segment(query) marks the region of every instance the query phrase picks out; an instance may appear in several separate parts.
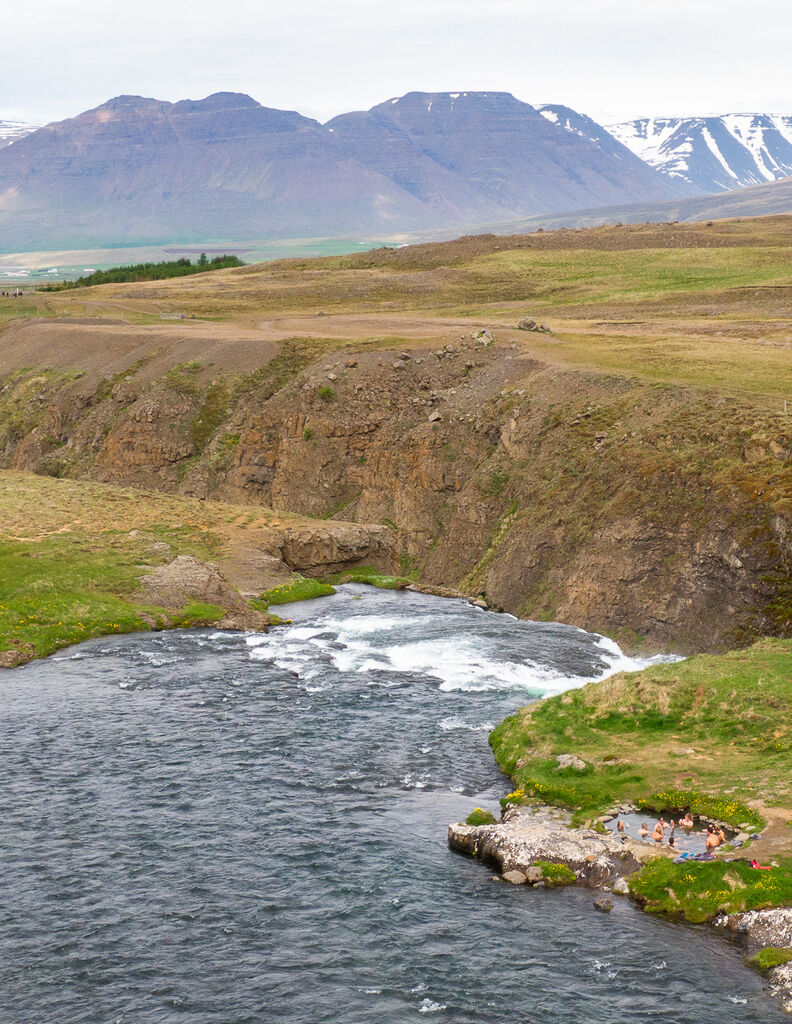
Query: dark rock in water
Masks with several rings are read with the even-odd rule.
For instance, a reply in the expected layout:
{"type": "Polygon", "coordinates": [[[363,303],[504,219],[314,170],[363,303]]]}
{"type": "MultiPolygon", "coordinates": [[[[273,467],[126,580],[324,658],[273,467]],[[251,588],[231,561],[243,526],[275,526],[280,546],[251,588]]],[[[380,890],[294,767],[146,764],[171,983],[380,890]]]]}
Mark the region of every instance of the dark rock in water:
{"type": "Polygon", "coordinates": [[[613,908],[613,904],[608,898],[604,897],[594,901],[593,905],[596,910],[603,912],[610,912],[613,908]]]}

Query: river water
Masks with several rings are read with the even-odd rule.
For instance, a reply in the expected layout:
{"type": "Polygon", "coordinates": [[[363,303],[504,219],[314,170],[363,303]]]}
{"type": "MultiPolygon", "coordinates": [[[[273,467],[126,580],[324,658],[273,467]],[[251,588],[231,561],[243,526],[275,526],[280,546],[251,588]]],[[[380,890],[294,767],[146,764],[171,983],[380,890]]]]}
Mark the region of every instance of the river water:
{"type": "Polygon", "coordinates": [[[394,1024],[432,1020],[468,1024],[602,1024],[612,1022],[786,1021],[734,948],[710,932],[652,919],[621,900],[609,916],[594,912],[588,890],[531,890],[492,882],[487,867],[447,850],[446,827],[479,804],[495,809],[508,784],[493,766],[486,733],[504,715],[529,700],[629,664],[612,643],[567,626],[521,622],[455,601],[351,586],[333,597],[286,608],[294,624],[264,636],[190,631],[99,639],[0,677],[0,857],[0,1021],[4,1024],[245,1024],[251,1022],[394,1024]]]}

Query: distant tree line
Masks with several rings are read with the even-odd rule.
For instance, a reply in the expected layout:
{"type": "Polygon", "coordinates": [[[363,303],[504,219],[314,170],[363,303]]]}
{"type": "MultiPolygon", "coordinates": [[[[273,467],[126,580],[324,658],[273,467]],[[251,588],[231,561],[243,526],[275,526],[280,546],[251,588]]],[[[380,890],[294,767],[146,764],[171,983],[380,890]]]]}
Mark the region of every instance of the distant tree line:
{"type": "Polygon", "coordinates": [[[56,291],[102,284],[158,280],[229,268],[244,266],[244,262],[234,255],[225,255],[209,258],[203,252],[195,263],[186,258],[155,263],[151,262],[121,266],[104,270],[99,270],[70,282],[42,286],[41,291],[56,291]]]}

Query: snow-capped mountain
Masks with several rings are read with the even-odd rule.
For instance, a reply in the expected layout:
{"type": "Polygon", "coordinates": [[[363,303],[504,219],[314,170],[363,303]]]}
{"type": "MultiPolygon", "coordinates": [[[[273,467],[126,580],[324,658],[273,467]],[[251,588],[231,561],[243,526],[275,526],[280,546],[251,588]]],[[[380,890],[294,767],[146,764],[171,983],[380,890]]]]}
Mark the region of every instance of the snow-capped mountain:
{"type": "MultiPolygon", "coordinates": [[[[647,161],[617,138],[608,130],[588,116],[566,106],[558,104],[543,104],[536,107],[537,111],[547,120],[592,143],[601,151],[621,162],[625,169],[629,168],[633,174],[640,174],[641,165],[646,166],[647,161]]],[[[677,179],[674,183],[674,197],[697,194],[698,190],[688,186],[686,182],[677,179]]]]}
{"type": "Polygon", "coordinates": [[[37,130],[39,126],[16,121],[10,121],[0,120],[0,148],[10,144],[37,130]]]}
{"type": "Polygon", "coordinates": [[[705,117],[683,118],[643,118],[619,124],[607,125],[607,131],[639,157],[673,179],[688,183],[698,191],[705,194],[774,181],[792,175],[792,116],[750,113],[705,117]]]}

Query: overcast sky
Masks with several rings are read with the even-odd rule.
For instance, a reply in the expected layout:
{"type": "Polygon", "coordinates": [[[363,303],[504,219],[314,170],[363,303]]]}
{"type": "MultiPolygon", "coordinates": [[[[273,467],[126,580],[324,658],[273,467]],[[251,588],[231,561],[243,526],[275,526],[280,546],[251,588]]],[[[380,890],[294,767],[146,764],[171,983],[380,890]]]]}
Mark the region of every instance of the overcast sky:
{"type": "Polygon", "coordinates": [[[28,7],[4,11],[0,25],[0,119],[15,118],[39,123],[71,116],[124,92],[172,100],[201,97],[222,90],[246,92],[265,105],[296,110],[322,120],[344,111],[366,108],[407,91],[505,90],[530,103],[561,102],[606,122],[639,116],[748,111],[792,112],[792,17],[788,0],[400,0],[108,0],[90,4],[76,0],[37,0],[28,7]]]}

